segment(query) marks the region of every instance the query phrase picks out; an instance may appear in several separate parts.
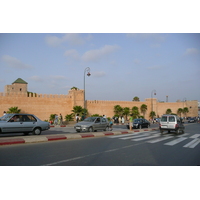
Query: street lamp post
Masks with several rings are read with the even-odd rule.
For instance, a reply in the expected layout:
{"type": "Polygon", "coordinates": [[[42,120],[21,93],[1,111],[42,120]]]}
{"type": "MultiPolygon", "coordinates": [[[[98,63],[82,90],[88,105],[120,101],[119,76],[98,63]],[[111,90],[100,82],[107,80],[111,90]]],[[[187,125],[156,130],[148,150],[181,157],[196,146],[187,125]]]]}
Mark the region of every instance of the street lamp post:
{"type": "MultiPolygon", "coordinates": [[[[156,90],[153,90],[151,93],[151,105],[152,111],[151,111],[153,115],[153,94],[156,95],[156,90]]],[[[152,119],[153,121],[153,117],[152,115],[152,119]]]]}
{"type": "Polygon", "coordinates": [[[85,102],[85,75],[87,71],[87,76],[88,76],[92,75],[90,73],[90,68],[88,66],[84,71],[84,117],[85,115],[85,107],[86,109],[85,102]]]}

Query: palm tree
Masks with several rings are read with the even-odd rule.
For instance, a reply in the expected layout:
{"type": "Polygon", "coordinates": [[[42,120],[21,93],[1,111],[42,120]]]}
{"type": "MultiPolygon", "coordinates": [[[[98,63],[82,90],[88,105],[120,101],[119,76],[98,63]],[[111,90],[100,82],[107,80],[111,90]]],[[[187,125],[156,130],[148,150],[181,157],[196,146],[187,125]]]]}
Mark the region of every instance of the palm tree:
{"type": "Polygon", "coordinates": [[[183,109],[183,113],[185,116],[186,118],[186,115],[189,111],[188,107],[184,107],[183,109]]]}
{"type": "Polygon", "coordinates": [[[182,108],[178,108],[177,112],[178,116],[179,114],[181,118],[181,113],[183,113],[183,109],[182,108]]]}
{"type": "Polygon", "coordinates": [[[68,121],[73,121],[74,120],[73,116],[73,112],[72,114],[69,114],[65,116],[65,120],[68,121]]]}
{"type": "Polygon", "coordinates": [[[145,117],[145,114],[147,110],[147,105],[146,104],[142,104],[140,108],[141,112],[142,112],[144,117],[145,117]]]}
{"type": "Polygon", "coordinates": [[[9,113],[20,113],[21,111],[22,110],[17,108],[19,107],[13,107],[9,108],[10,109],[6,112],[9,113]]]}
{"type": "Polygon", "coordinates": [[[76,87],[72,87],[71,90],[80,90],[76,87]]]}
{"type": "Polygon", "coordinates": [[[127,119],[127,117],[130,113],[130,108],[129,107],[125,107],[124,109],[123,107],[123,115],[127,116],[126,117],[126,121],[127,119]]]}
{"type": "Polygon", "coordinates": [[[171,109],[167,109],[166,112],[166,114],[171,114],[172,112],[172,110],[171,109]]]}
{"type": "Polygon", "coordinates": [[[123,113],[123,108],[119,105],[115,105],[114,108],[114,113],[117,115],[121,116],[123,113]]]}
{"type": "Polygon", "coordinates": [[[84,109],[80,106],[74,106],[72,111],[74,114],[74,115],[83,113],[84,109]]]}
{"type": "Polygon", "coordinates": [[[139,97],[135,96],[132,101],[140,101],[139,97]]]}
{"type": "Polygon", "coordinates": [[[132,113],[134,120],[136,117],[137,119],[139,115],[139,111],[138,107],[134,106],[133,108],[132,106],[132,113]]]}
{"type": "Polygon", "coordinates": [[[157,114],[153,111],[151,111],[149,117],[153,119],[154,119],[154,118],[156,115],[157,114]]]}

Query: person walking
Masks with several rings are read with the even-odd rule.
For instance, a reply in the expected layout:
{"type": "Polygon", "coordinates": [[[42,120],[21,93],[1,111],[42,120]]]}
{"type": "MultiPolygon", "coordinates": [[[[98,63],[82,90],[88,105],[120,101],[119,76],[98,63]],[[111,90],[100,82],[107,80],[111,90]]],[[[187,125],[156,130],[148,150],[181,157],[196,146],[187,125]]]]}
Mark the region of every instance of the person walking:
{"type": "Polygon", "coordinates": [[[112,119],[110,119],[109,126],[109,130],[112,131],[112,128],[113,124],[112,119]]]}
{"type": "Polygon", "coordinates": [[[132,115],[130,115],[129,122],[129,128],[132,132],[132,127],[133,119],[132,115]]]}
{"type": "Polygon", "coordinates": [[[121,120],[122,125],[124,125],[124,121],[125,121],[123,116],[122,115],[121,120]]]}
{"type": "Polygon", "coordinates": [[[76,123],[80,122],[79,121],[79,114],[77,114],[76,117],[76,123]]]}
{"type": "Polygon", "coordinates": [[[60,124],[61,126],[63,122],[63,118],[61,113],[60,112],[59,122],[60,120],[60,124]]]}

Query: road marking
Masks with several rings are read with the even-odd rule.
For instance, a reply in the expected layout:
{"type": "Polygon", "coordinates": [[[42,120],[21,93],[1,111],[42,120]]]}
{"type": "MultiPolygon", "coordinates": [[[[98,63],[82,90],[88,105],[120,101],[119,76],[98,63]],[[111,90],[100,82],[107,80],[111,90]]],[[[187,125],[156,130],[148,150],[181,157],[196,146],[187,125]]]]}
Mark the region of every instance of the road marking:
{"type": "Polygon", "coordinates": [[[187,144],[182,147],[193,148],[196,146],[200,143],[200,139],[197,138],[193,140],[187,144]]]}
{"type": "Polygon", "coordinates": [[[115,138],[124,137],[132,135],[136,135],[140,133],[138,131],[137,133],[123,134],[111,136],[106,137],[109,138],[115,138]]]}
{"type": "Polygon", "coordinates": [[[200,134],[194,134],[194,135],[189,138],[198,138],[200,135],[200,134]]]}
{"type": "Polygon", "coordinates": [[[164,144],[164,145],[168,145],[172,146],[181,142],[185,140],[186,139],[188,139],[186,137],[183,137],[179,138],[170,142],[164,144]]]}
{"type": "Polygon", "coordinates": [[[173,136],[164,136],[164,137],[153,140],[148,141],[148,143],[155,143],[165,140],[175,137],[173,136]]]}
{"type": "Polygon", "coordinates": [[[160,133],[158,134],[156,134],[149,136],[136,139],[132,139],[131,141],[139,141],[148,139],[158,137],[160,137],[160,133]]]}
{"type": "Polygon", "coordinates": [[[144,134],[140,133],[140,136],[138,133],[137,135],[135,134],[134,136],[130,136],[121,138],[120,139],[124,140],[128,139],[139,138],[146,136],[149,136],[153,134],[151,133],[158,133],[156,132],[150,132],[146,133],[145,134],[143,133],[144,134]]]}

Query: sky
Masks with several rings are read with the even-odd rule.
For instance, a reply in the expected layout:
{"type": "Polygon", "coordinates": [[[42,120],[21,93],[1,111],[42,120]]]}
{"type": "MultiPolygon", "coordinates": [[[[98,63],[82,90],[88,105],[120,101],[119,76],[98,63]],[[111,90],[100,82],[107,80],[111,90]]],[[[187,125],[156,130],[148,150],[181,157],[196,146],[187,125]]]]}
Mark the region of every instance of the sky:
{"type": "Polygon", "coordinates": [[[178,100],[196,100],[200,101],[200,93],[199,89],[200,81],[200,33],[90,33],[0,33],[0,66],[1,70],[0,81],[0,91],[4,93],[4,86],[12,84],[18,77],[28,82],[28,91],[43,94],[67,94],[72,87],[76,87],[80,89],[84,89],[84,76],[85,76],[86,100],[102,100],[131,101],[136,95],[142,101],[152,96],[160,101],[166,101],[166,95],[169,102],[174,102],[178,100]],[[85,68],[90,68],[90,77],[85,72],[85,68]],[[157,91],[155,96],[153,90],[157,91]]]}

